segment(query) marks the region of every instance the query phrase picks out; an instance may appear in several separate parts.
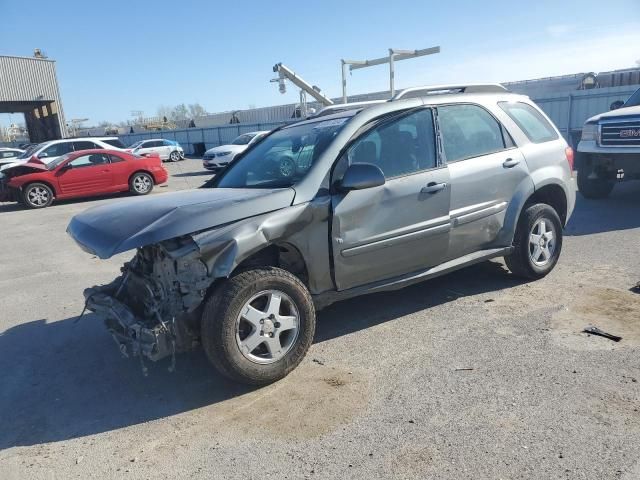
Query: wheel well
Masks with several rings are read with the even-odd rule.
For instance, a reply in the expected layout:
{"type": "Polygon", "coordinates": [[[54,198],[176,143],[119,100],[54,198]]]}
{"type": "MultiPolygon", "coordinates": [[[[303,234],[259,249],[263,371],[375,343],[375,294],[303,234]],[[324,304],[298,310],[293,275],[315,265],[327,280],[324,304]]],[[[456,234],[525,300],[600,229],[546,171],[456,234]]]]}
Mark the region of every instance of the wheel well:
{"type": "Polygon", "coordinates": [[[43,184],[49,187],[53,193],[54,198],[57,194],[56,190],[52,184],[46,181],[36,180],[25,183],[22,187],[20,187],[21,192],[25,192],[23,191],[30,185],[37,183],[43,184]]]}
{"type": "Polygon", "coordinates": [[[550,184],[552,185],[547,185],[541,188],[531,195],[525,204],[525,208],[530,205],[537,203],[543,203],[548,205],[555,209],[561,219],[563,226],[566,222],[567,218],[567,199],[563,188],[556,184],[550,184]]]}
{"type": "Polygon", "coordinates": [[[131,174],[128,180],[128,183],[131,184],[131,179],[132,181],[133,176],[139,173],[144,173],[150,176],[155,185],[156,181],[156,180],[154,176],[151,172],[144,170],[137,170],[131,174]]]}
{"type": "Polygon", "coordinates": [[[269,266],[277,267],[287,271],[299,278],[305,285],[308,285],[308,272],[304,258],[297,248],[290,244],[286,243],[273,244],[266,247],[247,258],[238,265],[235,271],[245,270],[249,268],[269,266]]]}

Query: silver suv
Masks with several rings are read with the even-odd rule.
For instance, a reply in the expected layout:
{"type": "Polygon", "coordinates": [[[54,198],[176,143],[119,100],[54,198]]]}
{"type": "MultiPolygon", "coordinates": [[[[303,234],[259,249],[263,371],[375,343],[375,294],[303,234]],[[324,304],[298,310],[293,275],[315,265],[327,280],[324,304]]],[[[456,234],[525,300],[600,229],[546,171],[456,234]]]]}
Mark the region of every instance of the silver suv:
{"type": "Polygon", "coordinates": [[[113,283],[85,290],[86,306],[101,316],[124,354],[156,360],[202,344],[211,362],[224,374],[240,382],[263,384],[281,379],[299,364],[313,341],[317,309],[337,301],[359,295],[400,288],[494,257],[503,257],[513,274],[532,279],[543,277],[553,269],[561,253],[563,228],[572,212],[576,198],[571,173],[572,151],[550,121],[527,97],[511,94],[499,85],[435,86],[403,91],[387,103],[351,109],[278,128],[246,150],[225,170],[200,189],[153,196],[95,207],[72,218],[67,231],[83,249],[104,259],[133,248],[138,251],[113,283]]]}

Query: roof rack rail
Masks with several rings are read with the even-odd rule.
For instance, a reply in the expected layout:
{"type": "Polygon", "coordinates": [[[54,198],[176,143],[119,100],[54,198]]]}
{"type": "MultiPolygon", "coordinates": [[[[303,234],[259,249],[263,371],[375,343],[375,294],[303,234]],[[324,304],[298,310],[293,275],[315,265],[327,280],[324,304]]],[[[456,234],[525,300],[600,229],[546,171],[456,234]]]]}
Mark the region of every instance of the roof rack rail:
{"type": "Polygon", "coordinates": [[[363,101],[348,103],[336,104],[324,107],[318,112],[310,116],[310,118],[314,118],[340,112],[345,111],[361,108],[365,108],[386,102],[386,100],[369,100],[367,101],[363,101]]]}
{"type": "Polygon", "coordinates": [[[479,84],[452,84],[425,86],[413,87],[407,88],[399,92],[391,98],[391,101],[395,101],[404,98],[413,98],[430,94],[451,93],[502,93],[510,91],[505,87],[498,83],[479,84]]]}

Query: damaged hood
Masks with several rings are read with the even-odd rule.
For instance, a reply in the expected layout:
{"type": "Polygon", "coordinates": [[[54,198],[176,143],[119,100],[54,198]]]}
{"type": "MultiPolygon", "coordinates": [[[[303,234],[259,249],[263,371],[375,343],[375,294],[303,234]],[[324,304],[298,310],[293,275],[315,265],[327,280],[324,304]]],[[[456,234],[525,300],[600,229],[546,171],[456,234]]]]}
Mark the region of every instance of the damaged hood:
{"type": "Polygon", "coordinates": [[[0,168],[0,179],[5,177],[9,178],[23,175],[32,173],[45,172],[49,169],[43,163],[31,161],[27,162],[14,163],[6,165],[0,168]]]}
{"type": "Polygon", "coordinates": [[[89,209],[73,217],[67,228],[67,233],[85,250],[103,259],[109,258],[114,255],[129,250],[222,225],[290,206],[296,193],[292,188],[278,189],[225,189],[211,188],[161,194],[115,202],[89,209]]]}

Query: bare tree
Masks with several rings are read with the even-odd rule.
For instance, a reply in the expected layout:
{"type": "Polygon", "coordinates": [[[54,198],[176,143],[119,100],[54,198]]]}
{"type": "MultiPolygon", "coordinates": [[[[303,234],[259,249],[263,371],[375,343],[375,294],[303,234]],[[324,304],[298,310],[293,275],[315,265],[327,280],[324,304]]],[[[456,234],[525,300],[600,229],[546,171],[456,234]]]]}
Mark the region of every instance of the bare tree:
{"type": "Polygon", "coordinates": [[[171,115],[171,119],[174,121],[179,121],[186,120],[188,117],[189,112],[185,104],[179,104],[172,109],[171,115]]]}
{"type": "Polygon", "coordinates": [[[207,114],[206,110],[199,103],[193,103],[195,104],[190,104],[188,105],[189,115],[191,119],[201,117],[207,114]]]}

